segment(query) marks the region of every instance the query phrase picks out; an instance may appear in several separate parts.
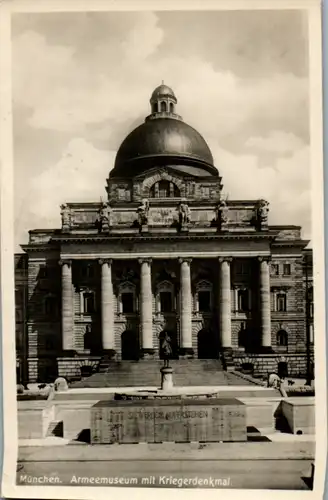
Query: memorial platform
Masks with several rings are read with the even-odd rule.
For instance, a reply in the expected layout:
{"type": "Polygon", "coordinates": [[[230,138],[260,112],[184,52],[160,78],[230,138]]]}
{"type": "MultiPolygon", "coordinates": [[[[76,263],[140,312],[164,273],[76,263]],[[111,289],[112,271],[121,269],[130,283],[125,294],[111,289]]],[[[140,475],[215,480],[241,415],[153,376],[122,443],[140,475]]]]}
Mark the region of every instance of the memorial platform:
{"type": "Polygon", "coordinates": [[[144,442],[151,443],[174,442],[206,442],[247,441],[246,422],[246,407],[240,400],[229,398],[210,398],[206,400],[178,399],[174,401],[162,399],[156,399],[109,401],[101,401],[91,408],[91,444],[137,443],[144,442]]]}

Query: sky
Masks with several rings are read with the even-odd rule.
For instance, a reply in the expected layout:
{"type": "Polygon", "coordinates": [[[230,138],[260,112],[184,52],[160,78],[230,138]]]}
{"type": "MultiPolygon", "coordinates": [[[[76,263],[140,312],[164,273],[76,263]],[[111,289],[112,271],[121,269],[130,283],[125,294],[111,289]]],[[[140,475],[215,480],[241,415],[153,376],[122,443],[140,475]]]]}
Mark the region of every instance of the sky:
{"type": "Polygon", "coordinates": [[[231,199],[267,199],[270,203],[269,224],[294,224],[303,226],[303,238],[311,238],[310,170],[309,152],[308,34],[306,13],[302,11],[265,11],[159,12],[114,12],[14,14],[12,25],[12,67],[14,134],[15,215],[15,249],[19,251],[19,244],[28,242],[28,229],[60,227],[60,203],[106,199],[105,184],[119,146],[127,134],[144,120],[150,111],[149,99],[153,89],[163,81],[174,89],[178,100],[177,111],[187,123],[197,129],[207,141],[224,184],[223,192],[231,199]]]}

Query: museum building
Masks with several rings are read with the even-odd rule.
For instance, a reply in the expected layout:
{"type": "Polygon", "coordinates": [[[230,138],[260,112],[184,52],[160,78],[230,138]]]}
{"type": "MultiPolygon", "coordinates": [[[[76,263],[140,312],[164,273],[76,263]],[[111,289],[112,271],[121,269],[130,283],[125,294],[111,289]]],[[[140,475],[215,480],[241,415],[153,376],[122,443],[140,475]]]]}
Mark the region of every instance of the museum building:
{"type": "Polygon", "coordinates": [[[57,229],[34,229],[29,231],[29,242],[22,246],[24,254],[15,255],[17,373],[19,380],[48,381],[59,375],[74,380],[108,366],[136,363],[146,367],[162,359],[161,338],[167,333],[171,341],[175,363],[211,359],[220,360],[223,368],[248,371],[258,376],[280,369],[291,375],[305,374],[313,351],[313,313],[312,252],[306,249],[308,241],[302,239],[300,226],[269,225],[269,203],[264,200],[226,200],[222,193],[223,184],[209,148],[203,137],[177,114],[177,99],[171,88],[162,83],[151,95],[149,116],[122,141],[106,185],[107,201],[88,203],[66,203],[61,206],[61,227],[57,229]]]}

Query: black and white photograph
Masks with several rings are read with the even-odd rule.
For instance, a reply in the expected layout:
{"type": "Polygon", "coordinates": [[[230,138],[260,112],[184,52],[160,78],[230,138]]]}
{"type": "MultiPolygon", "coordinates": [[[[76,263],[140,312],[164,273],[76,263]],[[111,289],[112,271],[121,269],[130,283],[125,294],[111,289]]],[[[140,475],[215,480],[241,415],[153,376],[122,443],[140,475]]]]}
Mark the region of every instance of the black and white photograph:
{"type": "Polygon", "coordinates": [[[308,497],[323,491],[326,450],[326,401],[321,68],[320,1],[268,2],[207,2],[197,5],[130,2],[114,3],[55,3],[46,1],[7,3],[8,77],[1,87],[8,118],[0,120],[8,162],[4,158],[2,175],[2,278],[5,453],[4,495],[8,498],[89,498],[93,495],[164,494],[174,491],[226,495],[273,495],[284,490],[308,497]]]}

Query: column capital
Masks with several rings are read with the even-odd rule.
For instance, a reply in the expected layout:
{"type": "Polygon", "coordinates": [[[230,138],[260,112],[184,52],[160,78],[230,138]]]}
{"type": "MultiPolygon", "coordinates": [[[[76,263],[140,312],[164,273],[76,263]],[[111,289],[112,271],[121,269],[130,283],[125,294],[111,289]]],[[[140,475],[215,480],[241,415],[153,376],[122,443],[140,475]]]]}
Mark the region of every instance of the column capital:
{"type": "Polygon", "coordinates": [[[180,257],[178,260],[181,265],[183,262],[187,262],[189,265],[192,261],[192,258],[186,257],[180,257]]]}
{"type": "Polygon", "coordinates": [[[271,256],[258,256],[257,258],[260,263],[263,262],[267,262],[268,264],[271,260],[271,256]]]}
{"type": "Polygon", "coordinates": [[[219,262],[221,263],[226,262],[231,263],[233,259],[234,258],[230,257],[220,256],[222,257],[218,257],[219,262]]]}
{"type": "Polygon", "coordinates": [[[152,258],[142,258],[142,257],[138,259],[139,264],[146,263],[151,264],[152,262],[152,258]]]}
{"type": "Polygon", "coordinates": [[[108,258],[102,259],[102,258],[98,260],[99,264],[102,266],[104,264],[108,264],[110,266],[112,263],[112,259],[106,259],[108,258]]]}
{"type": "Polygon", "coordinates": [[[72,260],[70,259],[60,259],[59,261],[59,265],[61,266],[66,265],[71,266],[72,264],[72,260]]]}

